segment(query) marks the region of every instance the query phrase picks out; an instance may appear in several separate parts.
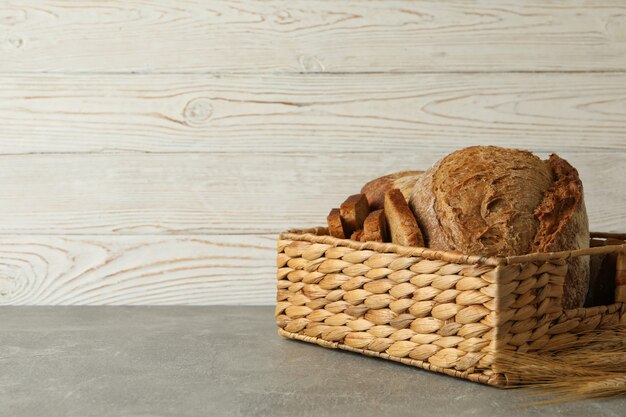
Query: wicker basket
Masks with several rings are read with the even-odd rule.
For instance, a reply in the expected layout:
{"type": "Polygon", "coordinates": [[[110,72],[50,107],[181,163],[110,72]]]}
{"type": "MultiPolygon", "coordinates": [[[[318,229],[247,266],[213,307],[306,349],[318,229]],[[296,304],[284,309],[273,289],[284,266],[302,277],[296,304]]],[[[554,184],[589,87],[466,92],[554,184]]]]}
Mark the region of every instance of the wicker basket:
{"type": "Polygon", "coordinates": [[[330,237],[325,227],[305,230],[291,230],[281,234],[278,243],[277,304],[275,313],[280,335],[332,348],[338,348],[395,361],[473,381],[499,386],[513,383],[498,366],[498,352],[509,350],[526,352],[547,350],[561,342],[572,340],[580,332],[626,322],[626,235],[592,234],[592,248],[579,250],[508,257],[484,257],[376,242],[361,242],[330,237]],[[611,253],[618,253],[615,300],[613,304],[564,311],[561,306],[562,287],[567,269],[566,258],[611,253]]]}

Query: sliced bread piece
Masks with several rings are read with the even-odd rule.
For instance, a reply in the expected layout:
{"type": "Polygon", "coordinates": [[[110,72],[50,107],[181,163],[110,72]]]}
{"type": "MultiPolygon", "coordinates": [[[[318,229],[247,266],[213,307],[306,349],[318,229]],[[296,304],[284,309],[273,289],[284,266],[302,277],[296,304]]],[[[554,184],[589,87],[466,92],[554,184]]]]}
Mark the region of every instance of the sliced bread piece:
{"type": "Polygon", "coordinates": [[[327,217],[327,222],[330,235],[337,238],[345,239],[346,235],[344,229],[341,218],[340,211],[338,208],[333,208],[330,212],[327,217]]]}
{"type": "Polygon", "coordinates": [[[388,224],[391,237],[391,242],[397,244],[405,246],[415,246],[424,247],[424,242],[422,234],[417,222],[402,193],[399,189],[391,189],[385,193],[384,208],[385,217],[388,224]]]}
{"type": "Polygon", "coordinates": [[[389,242],[389,234],[387,224],[385,217],[384,210],[380,209],[372,212],[369,214],[364,222],[363,231],[363,240],[366,241],[385,242],[389,242]]]}
{"type": "Polygon", "coordinates": [[[354,232],[353,232],[350,238],[351,240],[360,241],[360,242],[364,241],[363,236],[364,238],[363,230],[358,230],[354,232]]]}
{"type": "Polygon", "coordinates": [[[369,206],[365,194],[356,194],[347,198],[340,206],[340,213],[344,228],[345,236],[350,236],[357,230],[362,229],[364,221],[369,213],[369,206]]]}

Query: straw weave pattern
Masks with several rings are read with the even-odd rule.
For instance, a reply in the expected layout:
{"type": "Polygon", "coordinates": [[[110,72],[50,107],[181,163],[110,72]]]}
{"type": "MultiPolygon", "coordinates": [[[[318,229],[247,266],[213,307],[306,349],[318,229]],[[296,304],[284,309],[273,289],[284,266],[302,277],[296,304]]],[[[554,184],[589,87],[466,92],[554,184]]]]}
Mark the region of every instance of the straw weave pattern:
{"type": "MultiPolygon", "coordinates": [[[[626,321],[626,308],[621,301],[611,305],[563,311],[561,307],[562,288],[567,269],[566,258],[576,252],[583,257],[585,252],[578,251],[557,253],[547,258],[544,254],[511,258],[482,257],[374,242],[357,242],[325,236],[325,227],[301,231],[291,231],[281,234],[277,247],[277,302],[275,314],[281,335],[331,348],[339,348],[396,361],[434,371],[493,385],[506,385],[506,376],[497,367],[497,353],[505,349],[527,352],[547,350],[565,340],[577,337],[576,333],[626,321]]],[[[587,249],[590,253],[625,251],[626,245],[587,249]]]]}

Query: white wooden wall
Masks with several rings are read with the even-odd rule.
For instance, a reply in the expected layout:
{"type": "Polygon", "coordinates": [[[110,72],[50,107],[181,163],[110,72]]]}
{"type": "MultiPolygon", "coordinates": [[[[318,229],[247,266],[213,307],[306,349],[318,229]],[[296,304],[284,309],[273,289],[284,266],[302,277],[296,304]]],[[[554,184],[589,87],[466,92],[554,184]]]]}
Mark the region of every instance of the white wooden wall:
{"type": "Polygon", "coordinates": [[[324,1],[320,0],[258,1],[5,1],[0,1],[0,304],[270,304],[274,302],[275,238],[282,229],[323,224],[328,211],[372,177],[400,169],[425,168],[448,152],[477,143],[527,148],[545,156],[554,150],[578,167],[584,182],[592,230],[626,232],[626,3],[621,0],[575,1],[324,1]]]}

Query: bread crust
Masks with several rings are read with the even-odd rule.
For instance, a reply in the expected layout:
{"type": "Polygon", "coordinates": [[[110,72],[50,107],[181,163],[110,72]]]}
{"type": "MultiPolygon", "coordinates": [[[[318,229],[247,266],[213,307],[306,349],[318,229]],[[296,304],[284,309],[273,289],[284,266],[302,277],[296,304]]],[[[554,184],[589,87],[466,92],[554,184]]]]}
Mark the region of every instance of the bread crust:
{"type": "Polygon", "coordinates": [[[544,193],[552,183],[552,176],[548,167],[537,157],[530,152],[496,147],[471,147],[452,153],[441,160],[417,180],[411,198],[411,207],[424,231],[427,245],[434,249],[459,251],[465,253],[493,256],[521,255],[529,252],[531,242],[536,232],[538,223],[533,215],[533,211],[542,200],[544,193]]]}
{"type": "Polygon", "coordinates": [[[369,214],[364,223],[363,230],[363,241],[390,242],[388,229],[384,211],[385,210],[381,209],[372,212],[369,214]]]}
{"type": "Polygon", "coordinates": [[[333,208],[330,212],[327,217],[327,222],[329,230],[329,234],[334,237],[342,239],[345,239],[345,234],[340,214],[340,210],[337,208],[333,208]]]}
{"type": "Polygon", "coordinates": [[[358,241],[361,242],[365,241],[364,238],[364,234],[363,230],[358,230],[354,232],[353,232],[350,238],[352,240],[358,241]]]}
{"type": "MultiPolygon", "coordinates": [[[[415,184],[410,200],[410,206],[422,228],[427,246],[434,249],[455,251],[485,256],[511,256],[537,252],[568,250],[588,247],[589,238],[587,217],[582,192],[582,184],[575,169],[565,161],[554,154],[548,161],[542,161],[530,152],[489,146],[467,148],[453,153],[445,157],[419,177],[415,184]],[[569,209],[561,211],[560,207],[571,203],[569,209]]],[[[569,268],[563,291],[563,308],[574,308],[582,305],[588,284],[588,257],[578,257],[568,260],[569,268]]]]}
{"type": "MultiPolygon", "coordinates": [[[[583,186],[576,169],[572,167],[569,163],[553,153],[545,163],[551,170],[554,176],[554,182],[545,194],[544,198],[534,211],[534,215],[539,220],[539,225],[531,247],[531,252],[551,252],[584,248],[588,248],[590,239],[588,225],[588,219],[583,197],[583,186]]],[[[580,307],[584,302],[589,286],[589,256],[581,256],[568,259],[568,271],[564,282],[562,303],[564,308],[573,308],[580,307]]]]}
{"type": "Polygon", "coordinates": [[[384,213],[388,225],[392,243],[394,243],[405,246],[415,246],[424,247],[424,242],[421,231],[415,218],[400,190],[396,189],[390,189],[385,193],[384,208],[384,213]]]}
{"type": "Polygon", "coordinates": [[[388,175],[377,178],[369,182],[362,187],[361,193],[365,194],[368,202],[372,211],[382,209],[384,206],[385,193],[390,189],[397,188],[401,191],[407,201],[409,200],[414,185],[417,179],[424,171],[400,171],[388,175]]]}
{"type": "Polygon", "coordinates": [[[356,194],[348,197],[340,206],[340,213],[343,224],[345,236],[351,236],[356,231],[362,228],[365,220],[370,211],[366,196],[363,194],[356,194]]]}

